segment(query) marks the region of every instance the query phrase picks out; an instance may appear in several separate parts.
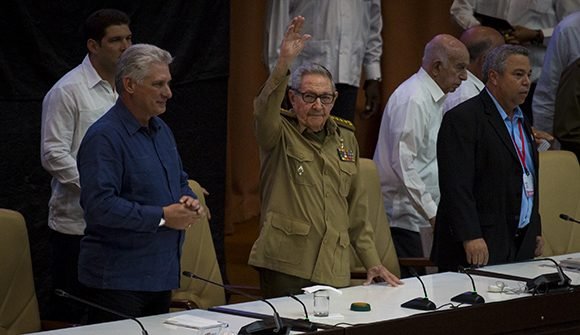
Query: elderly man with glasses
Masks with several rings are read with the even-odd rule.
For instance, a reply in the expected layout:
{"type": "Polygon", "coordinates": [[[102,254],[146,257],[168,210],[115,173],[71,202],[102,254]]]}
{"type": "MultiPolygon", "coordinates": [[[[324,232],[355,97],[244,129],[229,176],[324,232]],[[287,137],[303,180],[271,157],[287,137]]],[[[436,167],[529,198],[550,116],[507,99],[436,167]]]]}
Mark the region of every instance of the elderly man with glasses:
{"type": "Polygon", "coordinates": [[[352,125],[347,121],[329,116],[337,95],[331,75],[323,66],[316,64],[303,65],[292,73],[292,88],[287,92],[292,108],[289,112],[279,108],[285,93],[291,65],[311,36],[300,33],[304,23],[304,17],[295,17],[289,25],[280,48],[280,56],[274,69],[254,102],[257,140],[260,148],[261,172],[261,232],[252,249],[249,264],[259,268],[261,287],[266,297],[272,297],[300,293],[302,287],[320,284],[342,287],[350,284],[350,248],[351,242],[368,271],[367,284],[377,276],[394,286],[402,283],[382,265],[375,247],[372,228],[366,220],[367,213],[366,196],[359,171],[359,152],[352,125]]]}

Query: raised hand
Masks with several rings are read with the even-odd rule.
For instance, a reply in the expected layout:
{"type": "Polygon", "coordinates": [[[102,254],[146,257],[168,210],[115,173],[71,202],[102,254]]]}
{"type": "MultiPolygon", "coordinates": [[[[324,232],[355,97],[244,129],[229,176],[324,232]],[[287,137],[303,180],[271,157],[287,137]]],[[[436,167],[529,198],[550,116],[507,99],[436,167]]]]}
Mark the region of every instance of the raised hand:
{"type": "Polygon", "coordinates": [[[311,35],[307,34],[302,34],[302,29],[304,24],[305,18],[301,16],[297,16],[292,19],[284,35],[280,48],[280,55],[277,63],[286,69],[288,69],[296,57],[301,53],[305,46],[305,42],[311,38],[311,35]]]}

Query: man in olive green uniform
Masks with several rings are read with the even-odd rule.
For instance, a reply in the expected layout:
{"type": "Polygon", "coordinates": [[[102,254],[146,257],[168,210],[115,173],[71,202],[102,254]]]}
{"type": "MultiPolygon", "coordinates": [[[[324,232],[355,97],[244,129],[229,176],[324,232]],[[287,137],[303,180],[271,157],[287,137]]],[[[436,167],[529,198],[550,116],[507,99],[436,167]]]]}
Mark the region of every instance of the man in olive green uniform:
{"type": "Polygon", "coordinates": [[[328,118],[337,94],[330,73],[322,66],[315,64],[302,66],[294,72],[292,80],[293,86],[288,93],[293,109],[289,111],[279,111],[289,78],[289,69],[296,56],[301,52],[310,36],[301,34],[304,17],[295,17],[290,24],[280,48],[280,56],[274,69],[254,103],[257,139],[260,148],[261,170],[262,229],[250,255],[249,264],[259,268],[262,291],[266,297],[300,293],[302,287],[318,284],[324,284],[339,287],[349,286],[350,280],[350,248],[351,242],[368,271],[367,284],[377,276],[394,286],[402,282],[382,265],[374,244],[372,227],[366,222],[367,202],[358,167],[358,145],[354,135],[352,125],[347,121],[328,118]]]}

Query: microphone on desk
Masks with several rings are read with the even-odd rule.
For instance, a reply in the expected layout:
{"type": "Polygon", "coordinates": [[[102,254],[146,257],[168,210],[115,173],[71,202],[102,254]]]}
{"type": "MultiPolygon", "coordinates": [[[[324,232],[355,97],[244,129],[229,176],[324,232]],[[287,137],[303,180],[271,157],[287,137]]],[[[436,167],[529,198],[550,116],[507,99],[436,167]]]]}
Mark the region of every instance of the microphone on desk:
{"type": "Polygon", "coordinates": [[[526,282],[526,288],[528,292],[537,293],[546,293],[550,291],[556,290],[569,289],[571,281],[569,277],[564,273],[560,265],[553,259],[545,257],[543,258],[531,259],[513,263],[510,264],[526,263],[540,261],[550,261],[556,265],[557,272],[553,273],[543,274],[531,279],[523,277],[501,273],[497,273],[478,269],[466,269],[466,272],[482,276],[526,282]]]}
{"type": "MultiPolygon", "coordinates": [[[[273,315],[274,325],[272,322],[263,320],[253,322],[241,328],[238,334],[242,335],[253,334],[289,334],[291,327],[284,326],[282,320],[274,306],[270,302],[266,300],[216,282],[201,277],[189,271],[183,271],[182,274],[187,277],[200,280],[221,287],[225,290],[241,295],[256,301],[262,301],[271,307],[273,311],[273,315]]],[[[313,329],[317,329],[312,323],[308,322],[313,329]]]]}
{"type": "Polygon", "coordinates": [[[527,282],[527,289],[530,291],[547,291],[555,289],[568,288],[570,287],[571,279],[565,275],[560,264],[551,258],[546,257],[544,258],[538,258],[529,261],[542,261],[544,260],[551,261],[555,266],[558,272],[549,274],[545,274],[538,276],[532,280],[527,282]]]}
{"type": "Polygon", "coordinates": [[[418,279],[422,286],[424,294],[424,297],[418,297],[401,304],[401,307],[413,309],[424,310],[436,310],[436,305],[431,301],[428,298],[427,292],[424,284],[420,277],[417,273],[414,268],[410,267],[408,269],[410,273],[418,279]]]}
{"type": "Polygon", "coordinates": [[[83,304],[112,314],[126,319],[130,319],[136,322],[140,327],[142,331],[142,335],[148,335],[147,331],[142,324],[137,318],[129,316],[119,312],[97,304],[93,302],[86,300],[70,294],[62,289],[55,289],[55,294],[61,297],[69,299],[74,300],[83,304]]]}
{"type": "Polygon", "coordinates": [[[484,298],[478,294],[476,288],[475,283],[471,275],[465,271],[465,269],[460,265],[458,271],[464,273],[470,278],[472,285],[473,291],[468,291],[460,294],[451,298],[451,301],[466,304],[471,304],[471,305],[483,303],[485,302],[484,298]]]}
{"type": "MultiPolygon", "coordinates": [[[[305,321],[309,322],[309,318],[308,314],[307,309],[304,303],[295,296],[292,294],[288,294],[288,297],[293,298],[291,299],[295,300],[300,303],[303,308],[305,316],[305,321]]],[[[309,330],[316,331],[317,329],[318,328],[314,325],[312,325],[312,329],[309,330]]]]}
{"type": "Polygon", "coordinates": [[[566,214],[562,213],[559,216],[559,218],[563,220],[572,222],[576,223],[580,223],[580,220],[578,220],[566,214]]]}

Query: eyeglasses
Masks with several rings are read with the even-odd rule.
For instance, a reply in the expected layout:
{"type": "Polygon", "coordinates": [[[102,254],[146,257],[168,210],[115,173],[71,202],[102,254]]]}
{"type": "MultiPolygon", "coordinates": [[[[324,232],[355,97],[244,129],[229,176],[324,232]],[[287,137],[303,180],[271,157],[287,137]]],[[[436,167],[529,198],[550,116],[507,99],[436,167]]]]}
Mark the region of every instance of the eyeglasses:
{"type": "Polygon", "coordinates": [[[298,95],[301,96],[302,100],[307,103],[314,103],[319,98],[321,103],[327,105],[333,103],[333,102],[335,98],[335,94],[327,94],[317,95],[313,93],[307,92],[301,92],[295,89],[291,89],[298,95]]]}

